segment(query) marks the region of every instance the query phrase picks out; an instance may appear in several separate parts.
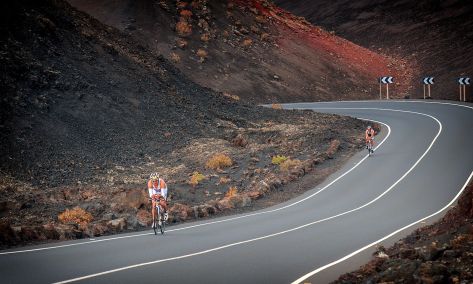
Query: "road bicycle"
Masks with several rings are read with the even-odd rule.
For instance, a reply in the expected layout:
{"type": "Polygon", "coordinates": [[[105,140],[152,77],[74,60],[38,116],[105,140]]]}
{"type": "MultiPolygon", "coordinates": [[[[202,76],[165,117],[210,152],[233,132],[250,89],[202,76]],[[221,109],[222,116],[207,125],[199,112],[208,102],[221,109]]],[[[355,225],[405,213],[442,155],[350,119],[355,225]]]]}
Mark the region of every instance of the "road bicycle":
{"type": "Polygon", "coordinates": [[[165,230],[166,222],[165,218],[165,214],[164,209],[163,209],[159,199],[155,201],[156,207],[155,214],[158,216],[153,216],[153,229],[156,236],[158,232],[158,231],[162,234],[164,234],[165,230]]]}
{"type": "Polygon", "coordinates": [[[373,148],[374,140],[375,139],[369,139],[371,140],[367,140],[366,143],[366,147],[368,151],[368,155],[371,156],[374,152],[373,148]]]}

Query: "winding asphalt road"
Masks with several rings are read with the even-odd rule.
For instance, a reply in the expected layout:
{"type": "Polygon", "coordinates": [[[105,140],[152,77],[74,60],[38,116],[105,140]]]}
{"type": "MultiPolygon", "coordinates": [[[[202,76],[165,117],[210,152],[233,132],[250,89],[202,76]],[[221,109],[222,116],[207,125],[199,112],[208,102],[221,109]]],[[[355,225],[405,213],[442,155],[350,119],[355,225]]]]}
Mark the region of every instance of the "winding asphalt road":
{"type": "Polygon", "coordinates": [[[472,175],[473,163],[473,106],[441,102],[388,101],[309,103],[284,105],[288,108],[301,108],[346,115],[383,122],[382,132],[376,139],[378,146],[373,157],[368,158],[365,151],[355,155],[347,165],[323,183],[299,197],[277,206],[253,213],[170,227],[164,236],[155,236],[149,232],[67,242],[51,245],[28,247],[21,251],[0,251],[0,283],[51,283],[55,282],[112,283],[277,283],[305,282],[320,283],[328,281],[321,276],[329,270],[339,273],[348,268],[362,265],[356,258],[373,249],[376,244],[399,238],[427,220],[440,218],[454,202],[472,175]]]}

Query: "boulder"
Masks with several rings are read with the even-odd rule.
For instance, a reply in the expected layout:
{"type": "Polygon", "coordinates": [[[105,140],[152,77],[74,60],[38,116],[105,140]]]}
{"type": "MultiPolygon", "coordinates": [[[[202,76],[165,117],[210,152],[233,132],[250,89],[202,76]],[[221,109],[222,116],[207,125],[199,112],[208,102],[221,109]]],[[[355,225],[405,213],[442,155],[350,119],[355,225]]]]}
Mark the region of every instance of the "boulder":
{"type": "Polygon", "coordinates": [[[189,206],[184,204],[176,203],[170,208],[169,209],[169,214],[170,222],[183,221],[190,219],[194,214],[194,213],[193,209],[189,206]]]}
{"type": "Polygon", "coordinates": [[[132,189],[134,190],[130,190],[126,191],[124,198],[121,200],[124,206],[127,207],[137,209],[144,207],[149,202],[148,199],[148,194],[142,189],[132,189]]]}
{"type": "Polygon", "coordinates": [[[150,210],[144,210],[142,209],[137,212],[136,217],[137,220],[139,225],[144,227],[148,227],[151,225],[152,221],[152,215],[150,210]]]}
{"type": "Polygon", "coordinates": [[[121,231],[127,228],[127,223],[125,218],[118,218],[107,222],[107,225],[113,229],[117,231],[121,231]]]}

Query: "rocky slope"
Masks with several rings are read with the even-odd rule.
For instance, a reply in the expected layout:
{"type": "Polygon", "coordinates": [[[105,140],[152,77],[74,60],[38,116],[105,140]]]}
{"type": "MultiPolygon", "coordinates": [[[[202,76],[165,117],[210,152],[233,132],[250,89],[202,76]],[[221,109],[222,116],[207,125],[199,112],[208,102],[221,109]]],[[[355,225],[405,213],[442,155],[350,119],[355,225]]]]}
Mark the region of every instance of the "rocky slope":
{"type": "MultiPolygon", "coordinates": [[[[107,24],[115,27],[140,39],[172,61],[184,73],[199,84],[258,103],[268,102],[308,101],[378,98],[377,77],[384,74],[393,74],[404,81],[411,81],[412,67],[409,63],[394,57],[384,56],[339,37],[319,27],[313,26],[304,19],[293,15],[273,5],[270,1],[262,0],[238,1],[234,0],[177,1],[165,0],[157,1],[141,0],[137,1],[127,0],[116,1],[70,0],[71,4],[107,24]]],[[[393,95],[400,97],[407,92],[407,85],[392,88],[393,95]]]]}
{"type": "Polygon", "coordinates": [[[406,238],[397,242],[393,247],[387,249],[381,248],[370,263],[362,266],[360,270],[343,275],[334,283],[458,283],[473,283],[473,186],[471,182],[461,196],[456,207],[450,210],[441,220],[434,224],[417,230],[406,238]]]}
{"type": "Polygon", "coordinates": [[[0,84],[2,96],[0,103],[0,247],[38,241],[94,236],[148,227],[150,222],[149,205],[144,187],[150,172],[159,171],[169,184],[172,198],[171,222],[176,222],[231,212],[236,209],[270,205],[273,192],[283,192],[286,198],[301,192],[304,187],[289,191],[288,184],[309,173],[321,179],[360,146],[363,123],[353,119],[301,111],[283,111],[278,104],[270,108],[256,107],[228,94],[214,92],[191,81],[157,52],[135,38],[103,24],[60,0],[34,1],[22,0],[0,5],[0,84]],[[209,162],[215,154],[223,154],[232,161],[214,166],[209,162]],[[279,155],[288,163],[273,162],[273,157],[279,155]]]}
{"type": "MultiPolygon", "coordinates": [[[[456,80],[459,76],[468,75],[473,77],[473,32],[471,28],[473,21],[471,17],[473,6],[470,1],[460,0],[438,1],[410,1],[406,0],[394,1],[381,0],[375,1],[348,1],[344,0],[326,1],[296,0],[275,0],[274,2],[298,15],[303,16],[312,23],[320,26],[354,42],[382,54],[386,54],[402,58],[417,68],[412,81],[406,81],[402,78],[395,78],[402,85],[414,85],[410,96],[418,98],[424,95],[420,79],[425,76],[434,76],[436,81],[432,89],[432,97],[437,98],[458,99],[458,84],[456,80]]],[[[469,99],[472,101],[471,90],[469,99]]]]}

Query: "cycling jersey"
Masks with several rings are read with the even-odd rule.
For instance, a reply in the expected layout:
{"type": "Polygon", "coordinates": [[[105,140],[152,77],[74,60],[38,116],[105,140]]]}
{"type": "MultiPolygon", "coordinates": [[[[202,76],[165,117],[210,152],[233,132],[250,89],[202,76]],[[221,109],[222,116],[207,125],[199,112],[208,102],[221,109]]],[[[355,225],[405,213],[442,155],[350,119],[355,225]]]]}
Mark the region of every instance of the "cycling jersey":
{"type": "Polygon", "coordinates": [[[369,140],[373,138],[375,134],[375,133],[374,129],[370,128],[372,129],[367,129],[365,132],[365,136],[366,140],[369,140]]]}
{"type": "Polygon", "coordinates": [[[149,180],[148,183],[149,196],[151,197],[156,194],[159,195],[164,196],[162,197],[167,198],[167,194],[168,188],[167,190],[167,185],[164,180],[160,178],[161,179],[155,180],[149,180]]]}

